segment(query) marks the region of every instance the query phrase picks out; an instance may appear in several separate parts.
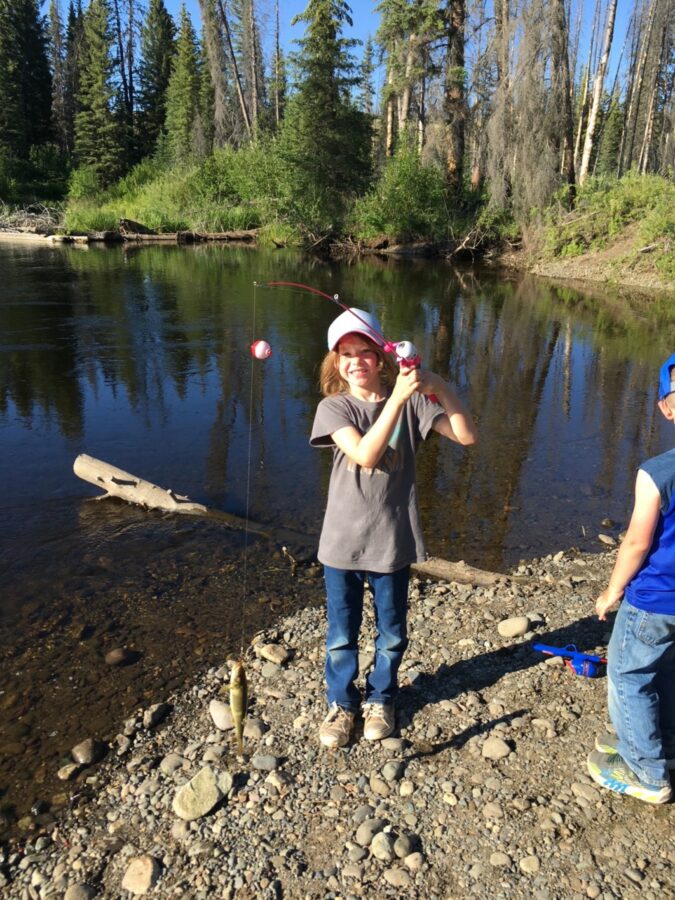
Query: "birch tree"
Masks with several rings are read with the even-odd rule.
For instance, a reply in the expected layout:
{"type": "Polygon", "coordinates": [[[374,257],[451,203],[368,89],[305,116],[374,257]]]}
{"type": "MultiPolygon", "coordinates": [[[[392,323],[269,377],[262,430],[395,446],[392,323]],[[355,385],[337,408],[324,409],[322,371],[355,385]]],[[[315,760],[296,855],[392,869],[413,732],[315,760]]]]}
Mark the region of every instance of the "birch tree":
{"type": "Polygon", "coordinates": [[[579,171],[579,182],[582,186],[588,174],[595,137],[596,126],[602,95],[613,35],[616,14],[617,0],[610,0],[604,34],[602,53],[599,65],[595,75],[592,101],[590,109],[583,150],[579,171]]]}

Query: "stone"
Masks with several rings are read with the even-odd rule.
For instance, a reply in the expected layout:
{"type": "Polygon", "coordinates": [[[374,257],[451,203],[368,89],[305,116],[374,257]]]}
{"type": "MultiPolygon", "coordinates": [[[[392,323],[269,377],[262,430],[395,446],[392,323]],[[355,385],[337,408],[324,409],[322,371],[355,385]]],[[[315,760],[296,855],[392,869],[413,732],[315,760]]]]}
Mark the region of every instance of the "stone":
{"type": "Polygon", "coordinates": [[[258,653],[262,658],[279,666],[284,665],[291,657],[291,652],[286,648],[278,644],[269,643],[263,645],[258,648],[258,653]]]}
{"type": "Polygon", "coordinates": [[[491,854],[489,861],[491,866],[498,868],[502,868],[511,867],[512,863],[511,857],[507,854],[500,851],[496,851],[491,854]]]}
{"type": "Polygon", "coordinates": [[[526,874],[538,874],[540,867],[540,862],[537,856],[532,855],[519,859],[519,867],[522,872],[526,874]]]}
{"type": "Polygon", "coordinates": [[[605,545],[613,547],[617,545],[617,542],[615,538],[611,536],[604,533],[598,533],[598,540],[605,545]]]}
{"type": "Polygon", "coordinates": [[[172,708],[169,703],[162,702],[153,705],[144,711],[143,716],[143,727],[147,729],[151,729],[161,722],[168,714],[172,708]]]}
{"type": "Polygon", "coordinates": [[[183,820],[190,821],[200,818],[208,813],[225,797],[232,787],[232,777],[228,771],[216,771],[207,765],[188,782],[180,788],[174,798],[172,806],[174,813],[183,820]]]}
{"type": "Polygon", "coordinates": [[[66,890],[63,896],[63,900],[89,900],[97,895],[96,888],[85,883],[76,883],[70,885],[66,890]]]}
{"type": "Polygon", "coordinates": [[[356,832],[355,839],[356,843],[363,847],[369,847],[375,835],[383,830],[386,825],[386,820],[378,818],[369,818],[362,822],[359,826],[356,832]]]}
{"type": "Polygon", "coordinates": [[[231,710],[229,704],[217,699],[212,699],[209,704],[208,710],[215,727],[222,731],[228,731],[234,728],[231,710]]]}
{"type": "Polygon", "coordinates": [[[377,859],[384,862],[390,862],[394,857],[394,840],[391,834],[381,831],[374,835],[370,847],[372,855],[377,859]]]}
{"type": "Polygon", "coordinates": [[[161,873],[161,868],[159,862],[153,857],[149,855],[132,858],[127,868],[122,881],[122,889],[136,895],[142,895],[148,892],[157,882],[161,873]]]}
{"type": "Polygon", "coordinates": [[[280,764],[280,759],[274,755],[268,754],[256,754],[251,759],[251,765],[256,769],[269,772],[277,769],[280,764]]]}
{"type": "Polygon", "coordinates": [[[112,649],[105,654],[104,660],[107,666],[116,667],[128,665],[136,661],[140,658],[140,654],[127,648],[122,647],[112,649]]]}
{"type": "Polygon", "coordinates": [[[390,868],[385,870],[383,874],[385,881],[393,886],[402,888],[411,887],[413,883],[411,876],[406,870],[398,867],[394,868],[390,868]]]}
{"type": "Polygon", "coordinates": [[[494,760],[499,760],[509,756],[512,751],[510,746],[501,738],[494,736],[489,736],[482,748],[482,754],[484,758],[494,760]]]}
{"type": "Polygon", "coordinates": [[[525,616],[516,616],[504,620],[498,623],[497,629],[500,636],[508,638],[519,637],[524,635],[530,630],[530,620],[525,616]]]}
{"type": "Polygon", "coordinates": [[[102,742],[94,738],[89,738],[76,745],[71,749],[71,754],[76,763],[83,765],[90,765],[102,759],[106,751],[106,745],[102,742]]]}
{"type": "Polygon", "coordinates": [[[59,768],[56,774],[59,779],[63,781],[67,781],[76,777],[84,768],[82,765],[75,763],[71,763],[59,768]]]}

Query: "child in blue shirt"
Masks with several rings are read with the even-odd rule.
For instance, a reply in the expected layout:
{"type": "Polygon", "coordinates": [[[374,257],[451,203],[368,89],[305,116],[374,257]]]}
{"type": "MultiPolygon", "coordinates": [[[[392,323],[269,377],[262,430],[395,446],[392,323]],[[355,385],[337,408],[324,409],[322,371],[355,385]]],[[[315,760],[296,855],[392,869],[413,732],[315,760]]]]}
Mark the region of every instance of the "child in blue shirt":
{"type": "MultiPolygon", "coordinates": [[[[586,763],[591,777],[604,788],[656,804],[666,803],[673,797],[668,771],[675,768],[675,448],[641,464],[636,479],[634,508],[626,536],[620,547],[608,586],[595,601],[600,620],[605,621],[608,609],[623,599],[616,618],[608,650],[608,703],[610,719],[617,734],[598,737],[586,763]]],[[[660,369],[658,404],[664,416],[675,424],[675,357],[674,353],[660,369]]]]}

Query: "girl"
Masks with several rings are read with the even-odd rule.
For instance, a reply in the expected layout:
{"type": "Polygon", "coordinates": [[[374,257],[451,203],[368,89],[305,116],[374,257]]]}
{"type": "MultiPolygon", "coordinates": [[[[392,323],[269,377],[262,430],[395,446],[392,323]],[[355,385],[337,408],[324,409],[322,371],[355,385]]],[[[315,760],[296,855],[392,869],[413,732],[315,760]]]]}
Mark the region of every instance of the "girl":
{"type": "Polygon", "coordinates": [[[398,671],[407,645],[406,617],[410,563],[425,559],[416,492],[415,454],[419,444],[432,430],[459,444],[474,444],[477,432],[471,415],[439,375],[413,368],[397,369],[391,355],[385,352],[379,321],[368,313],[357,309],[342,313],[328,328],[328,352],[321,366],[320,383],[324,399],[319,403],[312,430],[310,444],[333,449],[333,466],[318,556],[324,567],[327,602],[326,676],[329,711],[320,729],[320,742],[331,749],[347,744],[361,700],[354,683],[358,673],[358,637],[362,616],[365,580],[372,589],[376,623],[375,662],[367,678],[364,714],[364,738],[377,741],[393,733],[398,671]]]}

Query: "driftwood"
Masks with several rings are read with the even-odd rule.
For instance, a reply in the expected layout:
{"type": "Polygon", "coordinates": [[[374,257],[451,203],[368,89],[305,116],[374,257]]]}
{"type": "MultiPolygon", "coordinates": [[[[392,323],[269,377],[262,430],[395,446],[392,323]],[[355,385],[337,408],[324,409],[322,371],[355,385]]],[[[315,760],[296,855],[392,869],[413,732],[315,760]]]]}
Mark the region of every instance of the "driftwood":
{"type": "Polygon", "coordinates": [[[421,563],[412,564],[412,570],[419,575],[428,577],[437,580],[481,586],[492,586],[504,581],[516,580],[511,576],[478,569],[463,562],[452,562],[441,558],[431,557],[421,563]]]}
{"type": "Polygon", "coordinates": [[[142,224],[126,218],[121,218],[119,221],[119,231],[121,235],[125,237],[129,236],[148,235],[156,236],[157,234],[156,230],[148,228],[142,224]]]}
{"type": "Polygon", "coordinates": [[[203,514],[207,512],[207,507],[191,501],[187,497],[179,495],[170,489],[164,489],[115,467],[85,454],[81,454],[76,459],[73,466],[74,473],[82,479],[105,490],[106,493],[97,499],[113,496],[150,509],[159,509],[172,512],[203,514]]]}
{"type": "MultiPolygon", "coordinates": [[[[97,500],[113,497],[150,509],[183,514],[201,515],[239,530],[243,530],[282,544],[294,543],[304,548],[312,542],[307,536],[283,529],[279,529],[275,539],[258,524],[229,513],[212,509],[147,481],[85,454],[81,454],[75,460],[73,470],[77,476],[105,491],[97,500]]],[[[532,581],[530,579],[477,569],[463,562],[453,562],[439,558],[433,557],[421,563],[413,564],[412,569],[416,574],[437,580],[481,586],[492,586],[507,581],[532,581]]],[[[284,545],[282,554],[290,560],[294,571],[299,562],[284,545]]]]}

